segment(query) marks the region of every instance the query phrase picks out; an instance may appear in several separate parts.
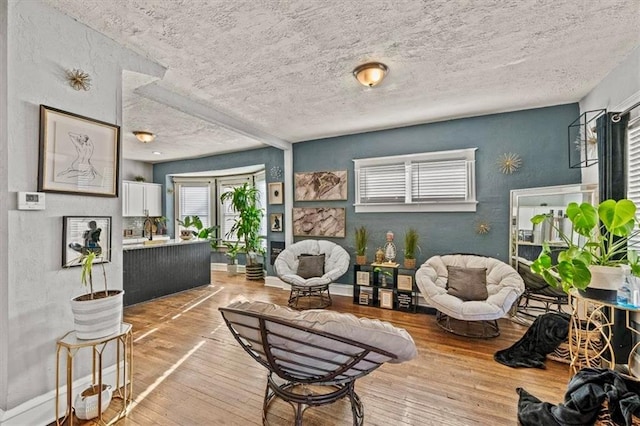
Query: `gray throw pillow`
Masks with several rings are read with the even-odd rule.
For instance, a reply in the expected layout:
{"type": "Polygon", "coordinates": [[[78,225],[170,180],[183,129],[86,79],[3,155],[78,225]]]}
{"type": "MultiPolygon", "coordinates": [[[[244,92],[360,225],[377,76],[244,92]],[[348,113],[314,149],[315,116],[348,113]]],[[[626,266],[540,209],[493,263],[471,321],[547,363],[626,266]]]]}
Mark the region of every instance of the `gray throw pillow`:
{"type": "Polygon", "coordinates": [[[305,279],[316,277],[322,277],[324,273],[325,254],[317,255],[309,255],[303,254],[298,257],[299,262],[297,271],[297,275],[305,279]]]}
{"type": "Polygon", "coordinates": [[[466,301],[478,301],[488,299],[488,294],[486,284],[486,268],[471,268],[448,266],[447,268],[448,272],[447,293],[466,301]]]}

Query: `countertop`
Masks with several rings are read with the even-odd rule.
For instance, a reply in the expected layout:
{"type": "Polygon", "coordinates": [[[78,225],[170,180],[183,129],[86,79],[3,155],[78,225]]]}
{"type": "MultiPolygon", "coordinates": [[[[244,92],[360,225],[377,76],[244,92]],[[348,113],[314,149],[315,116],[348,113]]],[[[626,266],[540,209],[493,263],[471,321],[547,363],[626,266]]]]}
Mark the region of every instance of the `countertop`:
{"type": "Polygon", "coordinates": [[[125,251],[129,250],[146,249],[161,247],[171,245],[181,245],[199,243],[205,243],[209,244],[209,240],[203,239],[199,239],[183,240],[179,238],[175,239],[153,240],[154,242],[159,241],[161,242],[146,245],[143,243],[133,244],[129,244],[123,245],[123,250],[125,251]]]}

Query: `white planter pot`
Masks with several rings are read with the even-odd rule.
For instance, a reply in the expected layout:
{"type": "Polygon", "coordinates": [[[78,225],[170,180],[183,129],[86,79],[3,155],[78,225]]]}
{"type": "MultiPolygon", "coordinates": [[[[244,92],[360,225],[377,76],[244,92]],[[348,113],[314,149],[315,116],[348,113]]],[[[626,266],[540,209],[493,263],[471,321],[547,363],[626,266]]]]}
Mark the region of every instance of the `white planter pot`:
{"type": "Polygon", "coordinates": [[[622,267],[604,266],[593,265],[589,267],[592,277],[588,287],[591,288],[603,290],[617,291],[624,281],[624,271],[622,267]]]}
{"type": "Polygon", "coordinates": [[[122,321],[123,301],[124,290],[109,290],[109,297],[90,300],[76,300],[77,297],[71,300],[71,305],[74,317],[76,335],[78,339],[88,340],[102,338],[119,332],[122,321]]]}
{"type": "Polygon", "coordinates": [[[227,271],[229,275],[233,275],[237,274],[237,264],[227,264],[227,271]]]}

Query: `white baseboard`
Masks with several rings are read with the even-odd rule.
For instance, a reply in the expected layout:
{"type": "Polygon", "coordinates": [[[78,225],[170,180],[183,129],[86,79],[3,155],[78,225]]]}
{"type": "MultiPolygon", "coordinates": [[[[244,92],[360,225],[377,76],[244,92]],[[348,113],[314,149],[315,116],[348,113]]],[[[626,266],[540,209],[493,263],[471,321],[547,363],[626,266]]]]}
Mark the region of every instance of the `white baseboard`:
{"type": "MultiPolygon", "coordinates": [[[[15,407],[9,410],[5,411],[0,410],[0,426],[46,425],[55,422],[55,388],[45,394],[38,396],[15,407]]],[[[103,369],[103,383],[111,385],[115,388],[116,380],[116,364],[103,369]]],[[[74,393],[78,393],[90,385],[92,378],[90,374],[73,382],[74,393]]],[[[60,388],[59,401],[59,415],[64,416],[66,409],[66,384],[60,388]]],[[[61,375],[64,377],[64,370],[61,375]]],[[[74,394],[72,399],[76,399],[74,394]]]]}
{"type": "MultiPolygon", "coordinates": [[[[213,271],[217,271],[226,272],[227,270],[227,264],[225,263],[211,263],[211,270],[213,271]]],[[[245,273],[245,265],[237,265],[237,273],[245,273]]]]}

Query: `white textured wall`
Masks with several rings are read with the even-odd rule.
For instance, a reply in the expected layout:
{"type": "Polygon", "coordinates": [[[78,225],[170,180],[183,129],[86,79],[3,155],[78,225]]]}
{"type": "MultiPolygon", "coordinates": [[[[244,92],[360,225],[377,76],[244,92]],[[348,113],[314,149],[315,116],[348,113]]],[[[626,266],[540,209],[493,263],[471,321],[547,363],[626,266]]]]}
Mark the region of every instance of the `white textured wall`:
{"type": "Polygon", "coordinates": [[[8,234],[8,163],[7,126],[7,15],[7,0],[0,0],[0,419],[2,411],[6,409],[7,391],[7,384],[6,380],[8,367],[7,358],[9,350],[8,345],[8,239],[3,237],[8,234]]]}
{"type": "MultiPolygon", "coordinates": [[[[55,388],[55,358],[56,340],[73,328],[69,299],[83,292],[79,282],[79,269],[62,270],[61,265],[62,215],[112,215],[112,262],[107,267],[110,288],[122,288],[121,213],[121,198],[93,197],[47,193],[45,211],[17,211],[15,205],[16,191],[36,191],[38,177],[39,105],[43,104],[111,123],[121,124],[121,78],[123,66],[138,72],[163,75],[162,68],[120,47],[112,41],[38,1],[9,0],[8,5],[8,89],[5,93],[8,107],[7,127],[2,126],[0,173],[2,204],[8,197],[9,205],[0,211],[0,239],[8,242],[9,253],[4,257],[0,243],[0,262],[7,262],[7,268],[0,267],[0,294],[3,305],[0,309],[1,352],[0,364],[0,425],[12,413],[28,409],[55,388]],[[92,76],[91,91],[75,91],[65,82],[65,69],[81,68],[92,76]],[[8,224],[3,220],[8,210],[8,224]],[[8,181],[1,177],[8,173],[8,181]]],[[[82,364],[77,373],[87,372],[89,367],[82,364]]],[[[53,404],[47,412],[53,420],[53,404]]],[[[8,1],[0,0],[4,7],[8,1]]]]}
{"type": "MultiPolygon", "coordinates": [[[[610,73],[592,90],[580,102],[580,109],[581,113],[587,111],[606,108],[609,111],[613,111],[617,106],[624,105],[623,108],[630,106],[629,103],[640,102],[640,45],[617,67],[610,73]]],[[[583,183],[598,183],[598,164],[582,169],[582,179],[583,183]]]]}
{"type": "Polygon", "coordinates": [[[137,176],[142,176],[146,178],[146,182],[153,182],[153,165],[145,162],[132,160],[123,160],[122,165],[121,179],[126,180],[133,180],[137,176]]]}

